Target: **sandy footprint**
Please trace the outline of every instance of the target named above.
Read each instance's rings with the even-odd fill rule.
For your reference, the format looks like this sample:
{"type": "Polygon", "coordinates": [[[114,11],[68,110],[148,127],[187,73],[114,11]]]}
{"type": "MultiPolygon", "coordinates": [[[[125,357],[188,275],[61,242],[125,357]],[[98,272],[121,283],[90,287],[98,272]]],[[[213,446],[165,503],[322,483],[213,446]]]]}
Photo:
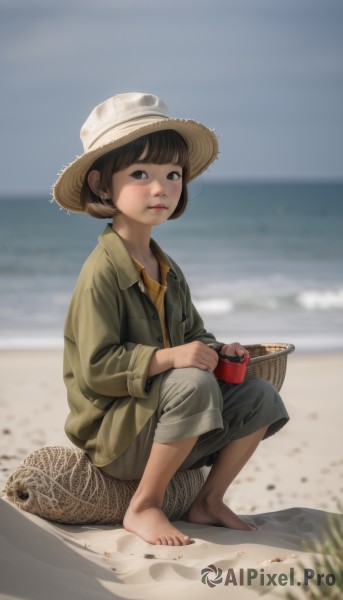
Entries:
{"type": "MultiPolygon", "coordinates": [[[[116,546],[119,553],[139,557],[146,557],[165,560],[177,560],[182,558],[193,559],[203,558],[209,556],[213,557],[214,552],[217,556],[219,552],[215,552],[215,546],[210,542],[196,538],[192,538],[193,543],[185,546],[167,546],[159,545],[153,546],[131,533],[124,533],[117,540],[116,546]]],[[[185,529],[184,523],[182,523],[183,528],[185,529]]],[[[185,530],[185,533],[192,534],[185,530]]],[[[222,551],[222,546],[220,550],[222,551]]]]}

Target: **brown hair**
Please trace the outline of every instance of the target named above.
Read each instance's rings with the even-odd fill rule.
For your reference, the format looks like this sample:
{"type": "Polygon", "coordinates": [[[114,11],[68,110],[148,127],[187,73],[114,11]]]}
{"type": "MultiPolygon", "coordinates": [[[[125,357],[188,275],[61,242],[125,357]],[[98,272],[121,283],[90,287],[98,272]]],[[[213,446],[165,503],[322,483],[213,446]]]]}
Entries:
{"type": "Polygon", "coordinates": [[[90,215],[97,218],[107,218],[115,216],[118,212],[113,203],[111,198],[103,199],[96,195],[88,185],[88,174],[93,170],[100,171],[100,189],[106,192],[112,188],[112,174],[125,169],[135,162],[161,164],[175,163],[182,168],[182,189],[178,205],[169,219],[175,219],[182,215],[187,206],[188,200],[187,184],[189,169],[189,158],[187,144],[180,134],[173,130],[162,130],[143,136],[102,156],[96,160],[88,171],[83,184],[80,195],[80,202],[83,210],[90,215]],[[140,159],[144,152],[144,160],[140,159]]]}

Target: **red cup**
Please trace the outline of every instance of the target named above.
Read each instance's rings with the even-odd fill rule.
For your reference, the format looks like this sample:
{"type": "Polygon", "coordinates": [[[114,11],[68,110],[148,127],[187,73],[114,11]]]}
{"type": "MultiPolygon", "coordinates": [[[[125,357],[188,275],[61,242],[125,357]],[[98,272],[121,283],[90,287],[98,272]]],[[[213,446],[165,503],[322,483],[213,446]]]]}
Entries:
{"type": "Polygon", "coordinates": [[[249,362],[249,356],[245,354],[243,362],[234,362],[227,358],[220,356],[216,369],[214,371],[214,375],[219,379],[225,382],[235,384],[239,384],[243,382],[245,375],[247,366],[249,362]]]}

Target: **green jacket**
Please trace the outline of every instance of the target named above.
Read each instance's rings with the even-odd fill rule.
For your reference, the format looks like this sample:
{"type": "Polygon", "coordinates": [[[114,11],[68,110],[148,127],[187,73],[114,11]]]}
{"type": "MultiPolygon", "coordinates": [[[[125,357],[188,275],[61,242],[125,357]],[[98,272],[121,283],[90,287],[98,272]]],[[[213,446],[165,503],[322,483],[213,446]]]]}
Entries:
{"type": "MultiPolygon", "coordinates": [[[[149,419],[157,407],[162,374],[153,378],[147,379],[148,366],[154,352],[163,346],[161,325],[155,308],[142,289],[140,276],[119,236],[108,225],[99,239],[99,243],[83,266],[72,297],[65,325],[64,368],[64,379],[67,389],[70,412],[67,418],[65,429],[70,440],[88,454],[94,464],[101,467],[110,463],[122,454],[149,419]]],[[[165,298],[165,313],[171,342],[174,347],[197,339],[217,349],[221,346],[210,333],[205,332],[203,322],[192,303],[188,285],[180,269],[169,257],[162,253],[170,268],[167,278],[167,290],[165,298]]],[[[158,246],[152,241],[152,247],[158,246]]]]}

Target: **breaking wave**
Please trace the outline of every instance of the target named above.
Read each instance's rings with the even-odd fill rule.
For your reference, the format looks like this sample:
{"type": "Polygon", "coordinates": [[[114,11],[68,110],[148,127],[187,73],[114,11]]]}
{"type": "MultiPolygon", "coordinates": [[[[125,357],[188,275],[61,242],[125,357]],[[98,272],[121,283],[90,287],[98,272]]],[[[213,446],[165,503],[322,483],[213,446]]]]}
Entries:
{"type": "Polygon", "coordinates": [[[301,293],[297,296],[297,301],[299,305],[303,308],[307,310],[338,310],[343,309],[343,289],[335,291],[329,290],[323,291],[311,290],[305,291],[301,293]]]}

